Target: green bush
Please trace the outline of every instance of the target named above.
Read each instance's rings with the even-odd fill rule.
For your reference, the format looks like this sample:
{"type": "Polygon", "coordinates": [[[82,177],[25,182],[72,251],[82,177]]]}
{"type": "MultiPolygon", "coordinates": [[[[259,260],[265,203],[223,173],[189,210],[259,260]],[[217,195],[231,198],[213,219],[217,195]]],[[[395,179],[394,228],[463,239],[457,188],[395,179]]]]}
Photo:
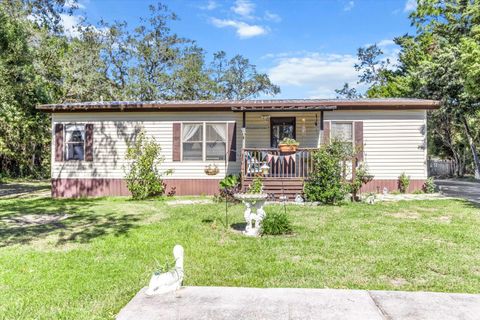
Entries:
{"type": "Polygon", "coordinates": [[[402,193],[406,193],[408,190],[410,183],[410,177],[405,174],[407,173],[404,172],[399,176],[398,181],[398,187],[400,192],[402,193]]]}
{"type": "Polygon", "coordinates": [[[138,134],[138,135],[133,143],[128,146],[126,154],[126,158],[129,162],[126,174],[126,179],[127,187],[131,193],[133,199],[143,199],[154,196],[161,195],[165,192],[165,187],[163,183],[162,176],[166,174],[170,174],[173,170],[168,170],[162,174],[159,170],[159,167],[164,160],[164,159],[160,154],[161,149],[158,143],[152,138],[150,139],[146,138],[143,131],[138,134]]]}
{"type": "Polygon", "coordinates": [[[234,197],[233,196],[234,194],[240,192],[241,188],[241,180],[239,175],[229,175],[222,179],[219,183],[219,191],[220,193],[218,197],[218,200],[222,200],[226,199],[229,201],[234,202],[236,201],[234,197]]]}
{"type": "Polygon", "coordinates": [[[436,190],[436,185],[432,177],[429,177],[425,182],[423,186],[423,191],[426,193],[434,193],[436,190]]]}
{"type": "Polygon", "coordinates": [[[256,176],[248,188],[247,193],[252,194],[259,194],[263,192],[263,185],[262,178],[258,176],[256,176]]]}
{"type": "Polygon", "coordinates": [[[262,233],[268,235],[275,235],[288,234],[292,232],[292,227],[288,215],[283,211],[279,211],[281,212],[276,212],[268,213],[263,221],[262,226],[262,233]]]}
{"type": "Polygon", "coordinates": [[[346,146],[347,145],[341,142],[335,141],[330,144],[321,147],[318,151],[313,154],[313,171],[310,176],[304,187],[304,192],[305,196],[308,201],[319,201],[326,204],[335,204],[344,199],[349,190],[349,188],[344,182],[342,178],[342,170],[343,172],[342,162],[351,154],[351,150],[347,150],[346,146]]]}
{"type": "Polygon", "coordinates": [[[370,175],[366,166],[362,164],[356,170],[355,178],[349,183],[349,190],[352,195],[352,200],[355,201],[357,200],[357,195],[363,185],[367,183],[373,179],[373,176],[370,175]]]}

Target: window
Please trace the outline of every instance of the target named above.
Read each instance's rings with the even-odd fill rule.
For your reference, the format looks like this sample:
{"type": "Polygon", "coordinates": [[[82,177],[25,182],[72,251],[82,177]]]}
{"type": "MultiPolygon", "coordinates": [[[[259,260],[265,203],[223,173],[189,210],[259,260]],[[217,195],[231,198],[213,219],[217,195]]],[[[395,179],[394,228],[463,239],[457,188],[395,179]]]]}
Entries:
{"type": "Polygon", "coordinates": [[[343,142],[347,142],[351,144],[353,144],[353,127],[352,123],[333,122],[332,124],[331,133],[331,138],[334,140],[339,140],[343,142]]]}
{"type": "Polygon", "coordinates": [[[203,160],[203,123],[189,123],[187,124],[183,124],[182,138],[183,144],[183,160],[203,160]]]}
{"type": "Polygon", "coordinates": [[[189,161],[225,160],[226,155],[227,133],[227,123],[183,123],[182,132],[182,159],[189,161]]]}
{"type": "Polygon", "coordinates": [[[84,160],[85,150],[85,125],[65,125],[66,141],[66,160],[84,160]]]}
{"type": "Polygon", "coordinates": [[[225,160],[226,152],[226,147],[227,127],[225,123],[206,123],[206,160],[225,160]]]}

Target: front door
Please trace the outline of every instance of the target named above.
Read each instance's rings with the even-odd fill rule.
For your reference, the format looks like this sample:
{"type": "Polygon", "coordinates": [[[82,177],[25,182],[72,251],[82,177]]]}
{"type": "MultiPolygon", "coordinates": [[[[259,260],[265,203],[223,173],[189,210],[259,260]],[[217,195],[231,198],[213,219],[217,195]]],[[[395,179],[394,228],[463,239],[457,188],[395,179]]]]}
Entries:
{"type": "Polygon", "coordinates": [[[285,138],[289,138],[296,139],[295,124],[296,122],[295,117],[270,117],[271,137],[271,148],[277,148],[280,141],[285,138]]]}

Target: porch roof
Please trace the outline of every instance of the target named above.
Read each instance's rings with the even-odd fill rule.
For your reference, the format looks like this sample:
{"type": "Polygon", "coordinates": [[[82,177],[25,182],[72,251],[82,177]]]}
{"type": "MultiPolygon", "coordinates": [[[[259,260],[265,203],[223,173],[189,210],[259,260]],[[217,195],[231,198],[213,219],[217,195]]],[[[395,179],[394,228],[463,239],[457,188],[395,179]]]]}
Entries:
{"type": "Polygon", "coordinates": [[[385,99],[380,99],[281,99],[259,100],[170,100],[148,101],[103,101],[81,102],[70,102],[55,104],[48,104],[38,105],[36,109],[48,112],[91,112],[148,111],[229,111],[241,112],[266,111],[312,111],[345,110],[381,110],[436,109],[440,107],[440,102],[436,100],[393,98],[385,99]]]}

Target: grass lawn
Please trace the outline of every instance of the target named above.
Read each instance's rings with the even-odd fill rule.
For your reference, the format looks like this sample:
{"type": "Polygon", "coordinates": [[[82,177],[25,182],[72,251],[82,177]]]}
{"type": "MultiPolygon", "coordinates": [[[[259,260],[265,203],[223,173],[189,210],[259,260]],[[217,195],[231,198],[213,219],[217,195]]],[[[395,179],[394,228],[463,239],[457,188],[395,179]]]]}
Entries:
{"type": "MultiPolygon", "coordinates": [[[[291,206],[287,208],[294,227],[294,235],[247,238],[233,231],[226,231],[223,225],[224,204],[169,206],[160,200],[136,201],[120,198],[69,200],[53,200],[43,197],[0,200],[0,319],[111,319],[133,296],[139,289],[147,284],[156,259],[162,262],[171,257],[171,251],[176,242],[185,246],[185,285],[270,287],[294,287],[419,290],[480,293],[480,209],[467,202],[453,200],[415,201],[369,205],[353,204],[337,207],[309,207],[291,206]],[[52,215],[58,220],[49,222],[34,220],[52,215]]],[[[242,207],[237,205],[230,208],[230,223],[242,223],[242,207]]],[[[282,210],[282,206],[269,206],[266,211],[282,210]]]]}

